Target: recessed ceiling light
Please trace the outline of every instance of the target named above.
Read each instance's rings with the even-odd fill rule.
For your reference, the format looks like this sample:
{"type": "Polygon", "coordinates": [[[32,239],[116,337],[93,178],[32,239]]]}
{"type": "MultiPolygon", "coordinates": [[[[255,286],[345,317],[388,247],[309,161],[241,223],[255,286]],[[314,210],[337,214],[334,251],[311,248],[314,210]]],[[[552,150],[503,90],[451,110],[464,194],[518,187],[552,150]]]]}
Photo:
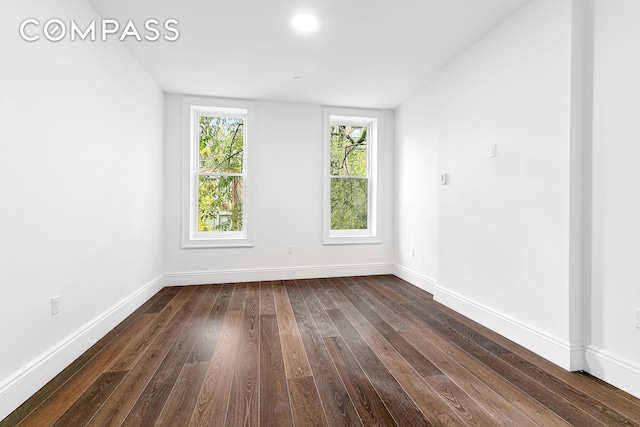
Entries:
{"type": "Polygon", "coordinates": [[[295,29],[302,32],[308,32],[312,31],[316,29],[318,25],[318,21],[313,15],[306,13],[300,13],[294,17],[292,22],[295,29]]]}

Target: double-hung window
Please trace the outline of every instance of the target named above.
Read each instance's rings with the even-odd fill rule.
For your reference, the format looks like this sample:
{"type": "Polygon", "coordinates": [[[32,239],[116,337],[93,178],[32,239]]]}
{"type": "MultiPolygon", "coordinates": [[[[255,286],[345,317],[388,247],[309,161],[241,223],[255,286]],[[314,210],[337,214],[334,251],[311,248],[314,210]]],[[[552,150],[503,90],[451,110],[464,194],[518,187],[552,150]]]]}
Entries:
{"type": "Polygon", "coordinates": [[[327,109],[325,113],[325,209],[324,240],[325,244],[380,243],[379,228],[377,170],[377,147],[381,116],[378,112],[349,110],[327,109]]]}
{"type": "Polygon", "coordinates": [[[247,125],[248,113],[247,108],[188,105],[189,124],[188,141],[188,190],[187,213],[187,221],[183,221],[183,247],[250,246],[248,227],[247,151],[248,139],[247,125]]]}

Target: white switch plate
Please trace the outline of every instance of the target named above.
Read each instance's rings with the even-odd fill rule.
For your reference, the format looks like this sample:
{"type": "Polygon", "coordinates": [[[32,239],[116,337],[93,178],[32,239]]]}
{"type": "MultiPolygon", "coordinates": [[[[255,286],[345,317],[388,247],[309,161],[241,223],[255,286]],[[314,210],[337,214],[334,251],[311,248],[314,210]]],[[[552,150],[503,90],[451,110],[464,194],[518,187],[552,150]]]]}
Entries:
{"type": "Polygon", "coordinates": [[[51,310],[52,310],[51,314],[54,315],[58,314],[60,309],[60,297],[58,296],[53,296],[51,300],[51,310]]]}
{"type": "Polygon", "coordinates": [[[442,186],[443,185],[447,185],[448,181],[448,174],[444,173],[446,174],[442,174],[440,178],[442,186]]]}
{"type": "Polygon", "coordinates": [[[490,148],[490,157],[496,157],[497,155],[497,144],[493,144],[490,148]]]}

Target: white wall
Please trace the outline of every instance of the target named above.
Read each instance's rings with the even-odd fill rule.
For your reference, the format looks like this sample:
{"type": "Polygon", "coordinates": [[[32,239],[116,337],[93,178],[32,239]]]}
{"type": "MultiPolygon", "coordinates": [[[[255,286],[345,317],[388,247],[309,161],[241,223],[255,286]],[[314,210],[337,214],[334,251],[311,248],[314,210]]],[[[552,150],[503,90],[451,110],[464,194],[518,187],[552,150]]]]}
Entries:
{"type": "Polygon", "coordinates": [[[400,107],[397,113],[398,240],[397,257],[399,265],[436,282],[435,293],[436,298],[508,336],[541,352],[559,364],[569,367],[569,282],[569,181],[571,104],[571,1],[534,0],[444,68],[436,80],[400,107]],[[449,183],[445,186],[438,184],[438,175],[448,173],[449,183]],[[497,143],[497,157],[489,158],[490,146],[497,143]],[[407,253],[413,245],[418,245],[415,259],[407,253]]]}
{"type": "Polygon", "coordinates": [[[636,167],[640,156],[640,125],[636,117],[640,107],[640,59],[639,3],[626,0],[571,1],[535,0],[444,68],[439,78],[402,105],[397,112],[397,272],[418,285],[432,288],[436,298],[566,368],[585,370],[640,397],[640,329],[634,328],[636,310],[640,308],[639,264],[640,244],[640,168],[636,167]],[[436,185],[439,173],[449,173],[450,183],[446,186],[436,185]],[[489,146],[498,144],[498,157],[489,159],[489,146]],[[418,248],[413,258],[409,251],[413,245],[418,248]]]}
{"type": "Polygon", "coordinates": [[[403,104],[396,112],[396,157],[395,172],[396,222],[395,226],[396,240],[395,256],[397,269],[396,274],[432,293],[437,279],[437,247],[438,177],[438,129],[439,103],[430,101],[431,93],[430,88],[421,91],[403,104]]]}
{"type": "Polygon", "coordinates": [[[117,43],[62,41],[55,44],[44,39],[30,44],[20,38],[18,28],[23,19],[34,17],[44,21],[50,18],[87,22],[99,16],[83,1],[3,1],[0,16],[0,273],[0,336],[2,340],[0,355],[0,419],[25,400],[153,293],[158,288],[154,281],[161,275],[162,211],[162,93],[125,48],[117,43]],[[51,316],[51,298],[54,294],[61,296],[60,314],[51,316]]]}
{"type": "Polygon", "coordinates": [[[182,95],[169,94],[165,96],[165,149],[164,244],[166,283],[175,284],[200,283],[216,283],[229,281],[321,276],[337,274],[362,274],[390,272],[393,259],[393,215],[392,202],[394,113],[386,111],[384,115],[384,134],[379,144],[381,201],[383,219],[382,244],[347,245],[322,245],[323,193],[323,107],[316,105],[259,101],[254,101],[254,123],[250,124],[251,156],[253,191],[253,248],[238,248],[180,249],[180,194],[182,175],[181,161],[182,127],[182,95]],[[287,246],[292,246],[292,254],[287,253],[287,246]]]}
{"type": "Polygon", "coordinates": [[[640,28],[637,21],[640,16],[640,2],[624,0],[597,0],[595,6],[593,92],[593,129],[591,221],[591,274],[587,305],[587,364],[589,370],[600,377],[640,396],[640,329],[635,328],[635,310],[640,309],[640,124],[638,113],[640,109],[640,84],[637,79],[640,74],[640,28]]]}

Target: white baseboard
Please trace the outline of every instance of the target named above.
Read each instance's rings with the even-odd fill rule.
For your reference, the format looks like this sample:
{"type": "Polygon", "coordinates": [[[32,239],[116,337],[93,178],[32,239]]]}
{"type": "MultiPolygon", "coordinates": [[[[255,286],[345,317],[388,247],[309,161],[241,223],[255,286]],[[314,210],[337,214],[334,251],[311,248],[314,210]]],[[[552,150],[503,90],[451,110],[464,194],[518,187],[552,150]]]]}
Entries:
{"type": "Polygon", "coordinates": [[[435,290],[436,286],[436,281],[426,276],[416,272],[406,267],[394,263],[393,268],[393,274],[402,279],[427,292],[433,294],[435,290]]]}
{"type": "Polygon", "coordinates": [[[564,369],[573,371],[583,369],[583,348],[582,343],[570,343],[549,335],[531,326],[524,324],[516,319],[496,311],[442,287],[437,285],[433,296],[435,300],[513,341],[532,351],[564,369]]]}
{"type": "Polygon", "coordinates": [[[623,361],[601,349],[588,345],[584,352],[584,370],[592,375],[629,393],[640,399],[640,368],[623,361]]]}
{"type": "Polygon", "coordinates": [[[436,281],[400,265],[394,265],[394,274],[417,287],[432,293],[435,300],[530,350],[563,368],[570,371],[583,370],[622,390],[640,399],[640,368],[604,351],[593,346],[584,347],[582,343],[569,343],[548,335],[513,318],[497,312],[485,306],[437,285],[436,281]]]}
{"type": "Polygon", "coordinates": [[[173,286],[207,284],[277,280],[305,279],[331,277],[370,275],[393,274],[393,264],[381,264],[365,264],[322,266],[267,268],[210,271],[165,273],[163,284],[167,286],[173,286]]]}
{"type": "Polygon", "coordinates": [[[79,329],[71,335],[28,364],[22,369],[0,383],[0,421],[6,417],[42,387],[81,355],[162,288],[162,274],[126,298],[79,329]]]}

